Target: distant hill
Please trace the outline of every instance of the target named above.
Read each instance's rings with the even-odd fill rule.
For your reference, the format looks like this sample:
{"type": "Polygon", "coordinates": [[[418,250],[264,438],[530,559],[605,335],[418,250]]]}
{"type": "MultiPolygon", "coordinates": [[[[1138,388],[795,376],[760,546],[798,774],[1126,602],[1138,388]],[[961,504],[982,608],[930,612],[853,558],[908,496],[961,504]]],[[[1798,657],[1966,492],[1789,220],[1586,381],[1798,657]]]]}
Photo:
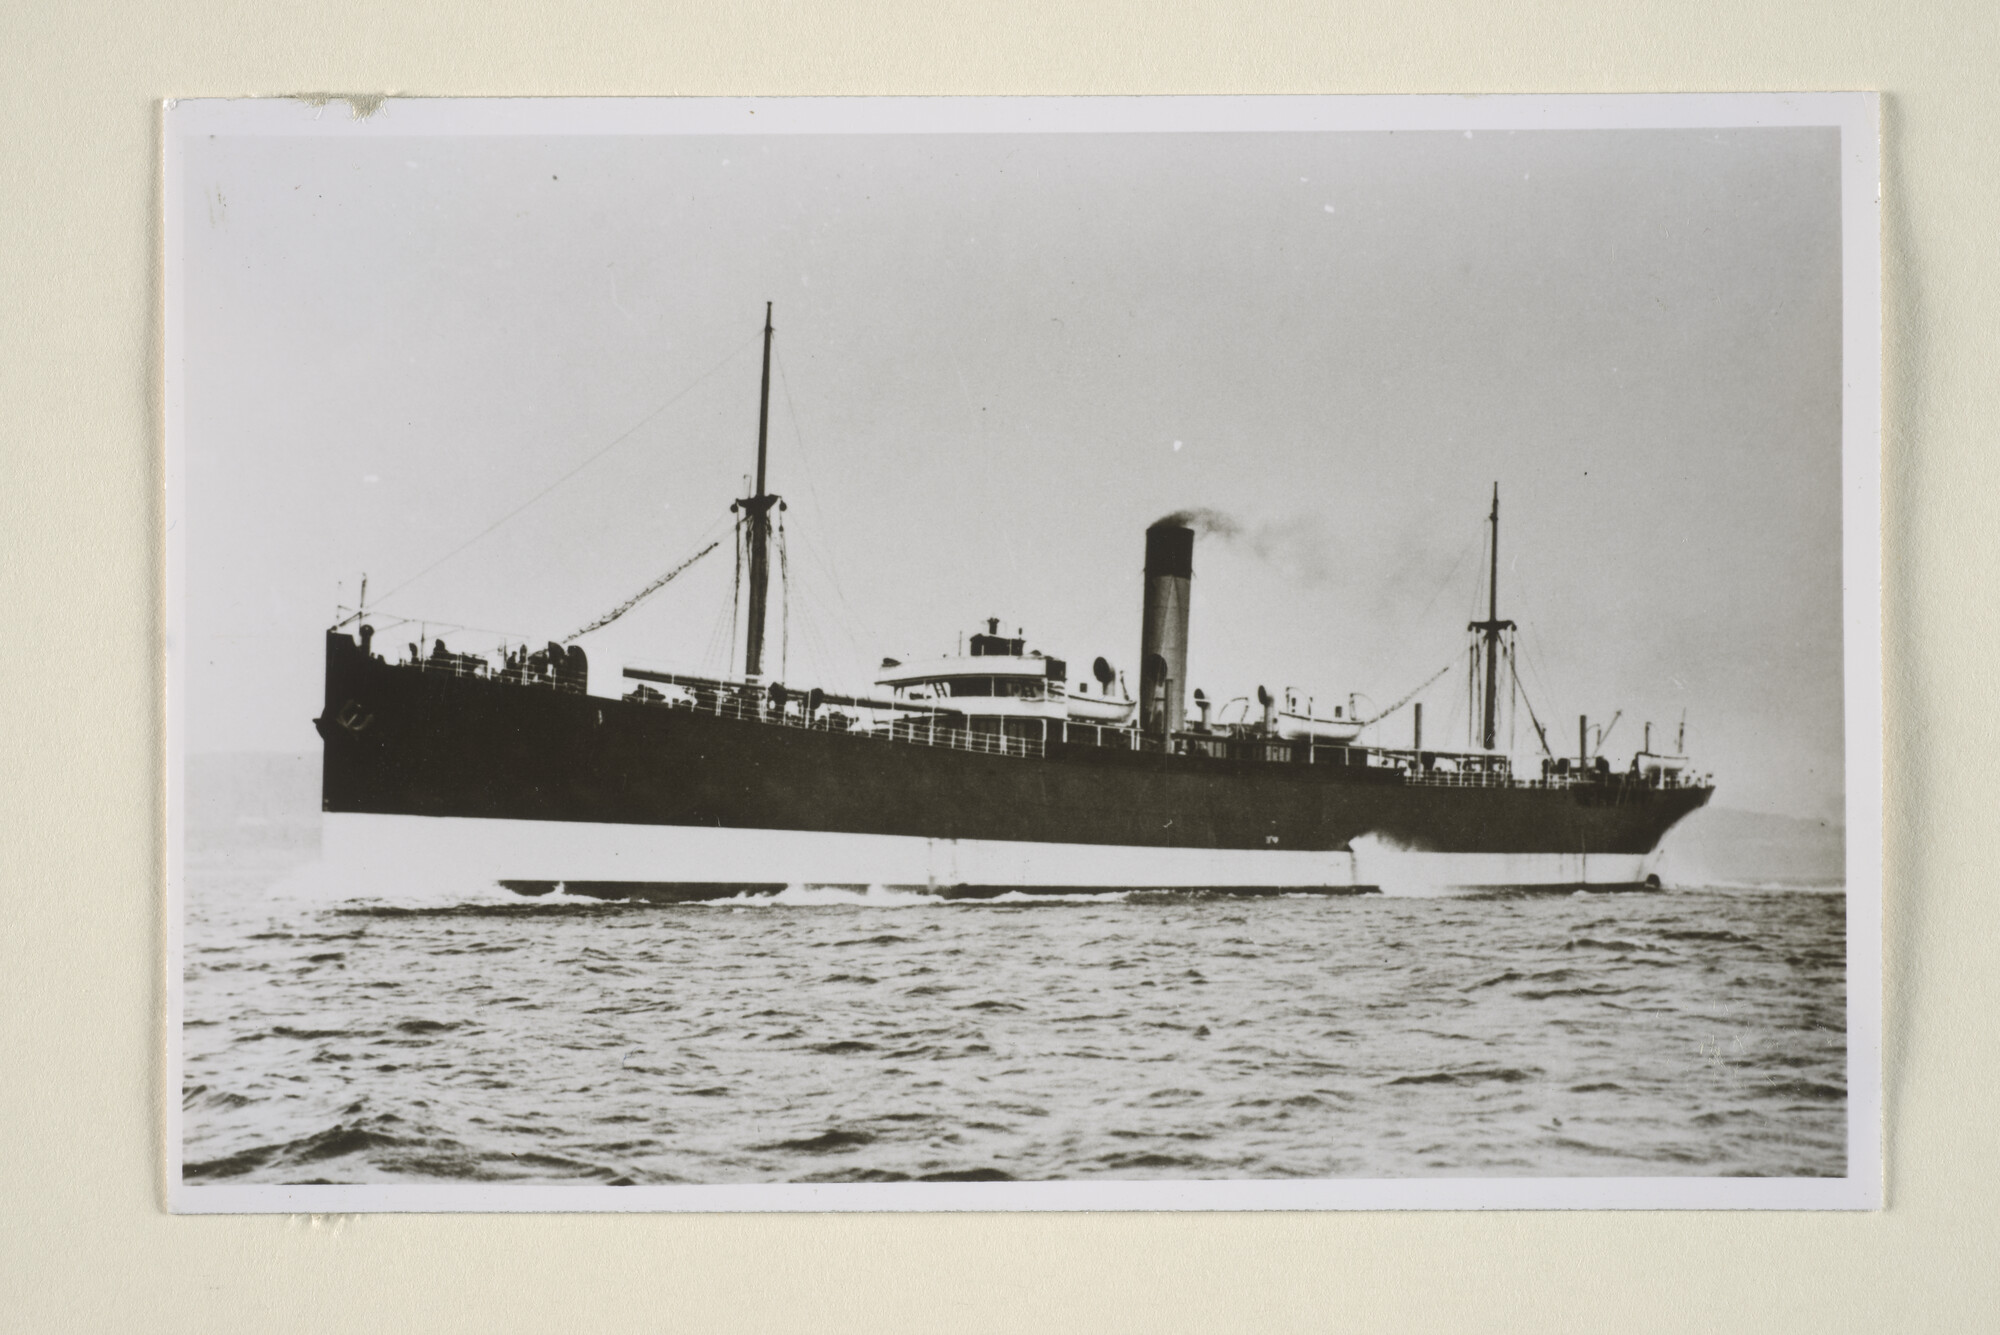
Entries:
{"type": "Polygon", "coordinates": [[[1667,884],[1830,886],[1845,883],[1845,831],[1842,822],[1797,818],[1709,806],[1693,814],[1672,830],[1664,842],[1660,875],[1667,884]]]}

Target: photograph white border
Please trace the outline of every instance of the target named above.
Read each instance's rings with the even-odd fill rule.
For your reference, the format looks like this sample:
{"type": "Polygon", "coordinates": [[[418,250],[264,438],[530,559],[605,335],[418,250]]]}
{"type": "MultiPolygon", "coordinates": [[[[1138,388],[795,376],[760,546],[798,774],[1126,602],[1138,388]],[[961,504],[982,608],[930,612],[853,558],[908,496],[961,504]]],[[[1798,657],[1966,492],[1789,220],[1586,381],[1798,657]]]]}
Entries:
{"type": "Polygon", "coordinates": [[[1773,94],[1043,97],[386,99],[375,105],[316,99],[185,99],[164,104],[164,254],[166,793],[164,1160],[166,1201],[173,1213],[1069,1211],[1127,1210],[1878,1209],[1883,1203],[1881,1099],[1882,991],[1881,285],[1878,97],[1872,93],[1773,94]],[[183,140],[198,135],[399,137],[720,134],[1268,132],[1755,128],[1836,127],[1841,135],[1843,474],[1846,748],[1847,1177],[1814,1179],[1577,1177],[666,1186],[418,1185],[239,1186],[183,1183],[180,1097],[185,806],[185,340],[183,140]]]}

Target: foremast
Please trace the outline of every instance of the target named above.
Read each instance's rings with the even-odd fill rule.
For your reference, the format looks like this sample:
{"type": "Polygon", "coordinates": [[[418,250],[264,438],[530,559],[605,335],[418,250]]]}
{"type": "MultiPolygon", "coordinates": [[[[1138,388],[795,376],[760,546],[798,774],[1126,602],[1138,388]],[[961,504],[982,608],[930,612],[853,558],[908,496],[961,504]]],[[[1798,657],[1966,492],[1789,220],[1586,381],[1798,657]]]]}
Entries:
{"type": "Polygon", "coordinates": [[[749,577],[748,622],[745,645],[745,676],[755,679],[762,675],[769,578],[769,554],[772,507],[783,505],[779,496],[767,492],[767,452],[773,330],[772,303],[768,302],[764,331],[761,391],[754,495],[734,501],[730,509],[744,514],[748,529],[749,577]]]}
{"type": "Polygon", "coordinates": [[[1483,748],[1489,752],[1495,749],[1497,728],[1497,675],[1500,639],[1503,632],[1514,630],[1515,622],[1500,619],[1497,614],[1498,482],[1494,484],[1490,517],[1489,614],[1487,620],[1470,622],[1467,630],[1481,634],[1485,642],[1485,666],[1483,712],[1483,748]]]}

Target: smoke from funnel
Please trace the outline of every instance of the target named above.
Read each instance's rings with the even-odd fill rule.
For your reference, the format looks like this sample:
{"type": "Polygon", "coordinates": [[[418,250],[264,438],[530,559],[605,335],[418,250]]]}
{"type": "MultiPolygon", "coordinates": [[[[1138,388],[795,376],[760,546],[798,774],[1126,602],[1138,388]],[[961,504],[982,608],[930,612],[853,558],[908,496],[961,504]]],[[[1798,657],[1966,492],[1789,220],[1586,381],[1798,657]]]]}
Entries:
{"type": "Polygon", "coordinates": [[[1242,536],[1243,526],[1227,513],[1204,507],[1197,507],[1173,512],[1158,519],[1148,528],[1178,527],[1191,529],[1199,533],[1227,538],[1242,536]]]}
{"type": "Polygon", "coordinates": [[[1314,585],[1331,582],[1343,566],[1335,539],[1326,532],[1317,518],[1306,516],[1247,523],[1225,512],[1204,506],[1175,511],[1157,520],[1154,524],[1188,528],[1202,535],[1219,538],[1233,546],[1246,548],[1260,559],[1279,567],[1304,583],[1314,585]]]}

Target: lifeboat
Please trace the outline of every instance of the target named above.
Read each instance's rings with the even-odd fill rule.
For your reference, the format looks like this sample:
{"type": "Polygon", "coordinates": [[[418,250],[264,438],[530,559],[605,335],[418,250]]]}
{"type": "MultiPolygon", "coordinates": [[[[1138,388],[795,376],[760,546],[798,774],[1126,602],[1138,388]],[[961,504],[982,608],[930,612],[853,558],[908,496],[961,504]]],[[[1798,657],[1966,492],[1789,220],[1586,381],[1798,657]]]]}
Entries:
{"type": "Polygon", "coordinates": [[[1273,725],[1278,736],[1292,740],[1309,740],[1316,743],[1344,743],[1352,741],[1361,729],[1361,721],[1350,716],[1352,712],[1343,706],[1335,706],[1332,718],[1317,715],[1312,698],[1301,698],[1293,689],[1284,690],[1282,706],[1276,710],[1273,725]]]}

